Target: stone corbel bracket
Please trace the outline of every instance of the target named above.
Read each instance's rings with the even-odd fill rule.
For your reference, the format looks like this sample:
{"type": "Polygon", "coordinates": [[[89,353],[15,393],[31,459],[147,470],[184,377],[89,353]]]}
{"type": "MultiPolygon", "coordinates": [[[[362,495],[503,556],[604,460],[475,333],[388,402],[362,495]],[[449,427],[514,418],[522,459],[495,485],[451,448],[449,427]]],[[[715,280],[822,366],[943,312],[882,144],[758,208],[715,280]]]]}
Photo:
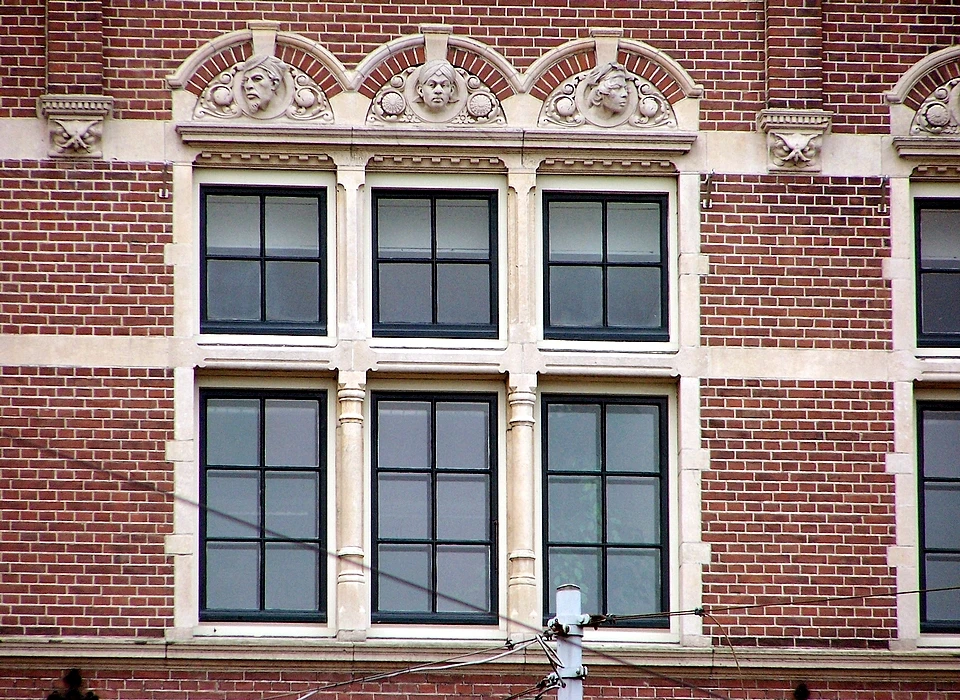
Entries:
{"type": "Polygon", "coordinates": [[[831,113],[821,110],[797,109],[771,109],[763,109],[758,116],[758,128],[767,137],[768,169],[772,171],[817,172],[821,170],[822,137],[828,132],[831,124],[831,113]]]}
{"type": "Polygon", "coordinates": [[[103,122],[111,114],[113,106],[113,98],[102,96],[68,95],[44,95],[39,98],[38,109],[39,116],[47,118],[50,137],[48,154],[52,157],[85,158],[102,158],[103,122]]]}

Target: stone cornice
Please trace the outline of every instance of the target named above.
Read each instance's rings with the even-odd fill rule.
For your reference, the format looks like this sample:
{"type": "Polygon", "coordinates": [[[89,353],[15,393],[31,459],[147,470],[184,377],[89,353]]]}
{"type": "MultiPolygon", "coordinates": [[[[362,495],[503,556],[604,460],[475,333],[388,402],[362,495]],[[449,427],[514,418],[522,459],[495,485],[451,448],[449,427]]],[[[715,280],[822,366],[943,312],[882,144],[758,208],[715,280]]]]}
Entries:
{"type": "Polygon", "coordinates": [[[48,94],[40,97],[38,101],[38,115],[42,117],[59,116],[67,116],[74,118],[106,117],[111,114],[113,105],[113,98],[104,96],[72,95],[56,95],[48,94]]]}
{"type": "Polygon", "coordinates": [[[893,138],[893,145],[901,158],[929,160],[934,162],[944,159],[955,161],[960,158],[960,137],[916,136],[903,136],[893,138]]]}

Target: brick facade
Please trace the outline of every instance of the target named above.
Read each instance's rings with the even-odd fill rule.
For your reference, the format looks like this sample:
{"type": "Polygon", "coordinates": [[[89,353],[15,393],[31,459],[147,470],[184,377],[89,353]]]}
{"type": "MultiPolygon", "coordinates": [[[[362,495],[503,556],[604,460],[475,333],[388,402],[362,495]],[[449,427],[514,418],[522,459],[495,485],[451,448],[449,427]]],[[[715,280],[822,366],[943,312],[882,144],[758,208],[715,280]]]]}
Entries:
{"type": "MultiPolygon", "coordinates": [[[[939,1],[870,3],[857,0],[691,0],[405,3],[23,0],[0,7],[0,133],[0,698],[48,698],[71,667],[100,698],[304,699],[323,685],[316,698],[512,698],[546,678],[552,668],[537,644],[499,658],[543,629],[554,545],[598,557],[598,587],[616,582],[615,556],[635,557],[623,590],[658,586],[651,611],[586,631],[587,698],[806,698],[872,700],[944,698],[959,692],[960,619],[937,627],[918,591],[933,570],[925,510],[917,403],[960,416],[960,343],[917,343],[918,198],[960,211],[959,6],[939,1]],[[443,409],[484,408],[487,461],[468,476],[495,484],[485,523],[487,614],[481,625],[463,609],[378,608],[390,581],[369,566],[392,546],[378,469],[415,481],[420,464],[388,464],[376,401],[433,410],[425,449],[443,482],[438,444],[443,409]],[[596,409],[597,505],[581,492],[558,508],[549,478],[593,484],[590,465],[548,466],[547,407],[596,409]],[[416,264],[404,288],[411,309],[425,278],[434,321],[395,330],[380,317],[391,271],[416,264]],[[390,249],[388,218],[410,201],[427,202],[429,232],[415,255],[390,249]],[[314,580],[268,559],[290,551],[291,539],[322,544],[314,580]],[[352,684],[359,677],[469,653],[493,661],[352,684]],[[429,106],[419,66],[449,63],[441,107],[429,106]],[[546,207],[551,202],[577,222],[596,221],[596,251],[546,207]],[[481,241],[445,239],[444,223],[480,221],[481,241]],[[272,606],[270,596],[316,590],[315,608],[272,606]],[[549,529],[570,511],[587,516],[572,543],[549,529]],[[443,315],[469,311],[479,294],[489,318],[444,326],[443,315]],[[633,483],[616,470],[617,449],[636,459],[633,483]],[[630,115],[593,88],[627,91],[630,115]],[[616,250],[618,226],[647,237],[616,250]],[[316,529],[290,536],[300,507],[316,529]],[[444,220],[443,206],[466,201],[469,214],[444,220]],[[247,80],[258,65],[268,90],[258,96],[247,80]],[[572,292],[547,278],[581,272],[572,292]],[[617,521],[618,492],[635,494],[617,521]],[[613,63],[612,87],[593,73],[613,63]],[[233,561],[236,581],[210,563],[233,561]],[[621,414],[637,421],[617,434],[621,414]]],[[[477,544],[431,533],[429,566],[439,570],[443,553],[477,544]]],[[[474,501],[454,497],[457,526],[477,518],[474,501]]],[[[421,535],[397,535],[412,552],[421,535]]],[[[403,502],[407,520],[422,510],[403,502]]]]}

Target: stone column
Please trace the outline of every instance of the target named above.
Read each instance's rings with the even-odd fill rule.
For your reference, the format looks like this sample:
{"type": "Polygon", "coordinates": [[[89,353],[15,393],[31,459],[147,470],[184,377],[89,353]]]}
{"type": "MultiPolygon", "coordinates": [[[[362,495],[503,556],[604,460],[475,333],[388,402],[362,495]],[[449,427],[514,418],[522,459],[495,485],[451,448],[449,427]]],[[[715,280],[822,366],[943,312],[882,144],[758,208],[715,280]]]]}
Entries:
{"type": "Polygon", "coordinates": [[[362,221],[366,156],[361,154],[332,154],[337,167],[336,231],[337,267],[337,322],[338,336],[344,340],[353,340],[364,337],[367,321],[362,311],[368,307],[363,294],[368,267],[363,259],[362,236],[364,232],[362,221]]]}
{"type": "Polygon", "coordinates": [[[508,185],[507,202],[508,209],[507,248],[508,289],[507,294],[508,338],[513,343],[525,343],[535,341],[535,325],[533,320],[537,318],[536,304],[540,297],[535,286],[535,279],[531,251],[537,235],[535,202],[536,188],[536,166],[525,165],[517,159],[510,159],[507,181],[508,185]]]}
{"type": "Polygon", "coordinates": [[[507,496],[507,549],[508,553],[507,596],[508,633],[513,638],[529,637],[530,633],[542,628],[541,607],[537,592],[534,514],[536,496],[534,458],[534,418],[536,375],[511,376],[507,399],[508,407],[507,496]]]}
{"type": "Polygon", "coordinates": [[[337,397],[338,408],[336,484],[337,581],[336,588],[338,638],[347,641],[364,640],[369,622],[369,600],[364,550],[364,507],[366,490],[365,481],[363,431],[364,427],[363,406],[365,394],[365,374],[361,372],[340,372],[337,397]]]}

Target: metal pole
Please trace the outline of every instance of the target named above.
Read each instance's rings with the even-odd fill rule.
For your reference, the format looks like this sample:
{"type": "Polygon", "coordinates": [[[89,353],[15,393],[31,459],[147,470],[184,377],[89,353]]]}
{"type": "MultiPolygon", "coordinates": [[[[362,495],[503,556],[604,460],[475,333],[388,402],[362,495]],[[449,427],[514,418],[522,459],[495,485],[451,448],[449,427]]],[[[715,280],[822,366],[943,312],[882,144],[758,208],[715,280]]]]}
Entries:
{"type": "Polygon", "coordinates": [[[557,700],[583,700],[583,679],[587,674],[587,669],[582,664],[582,647],[583,625],[590,618],[581,613],[581,592],[578,586],[571,584],[558,586],[556,597],[556,616],[552,626],[557,635],[558,655],[563,666],[557,671],[562,684],[558,691],[557,700]]]}

